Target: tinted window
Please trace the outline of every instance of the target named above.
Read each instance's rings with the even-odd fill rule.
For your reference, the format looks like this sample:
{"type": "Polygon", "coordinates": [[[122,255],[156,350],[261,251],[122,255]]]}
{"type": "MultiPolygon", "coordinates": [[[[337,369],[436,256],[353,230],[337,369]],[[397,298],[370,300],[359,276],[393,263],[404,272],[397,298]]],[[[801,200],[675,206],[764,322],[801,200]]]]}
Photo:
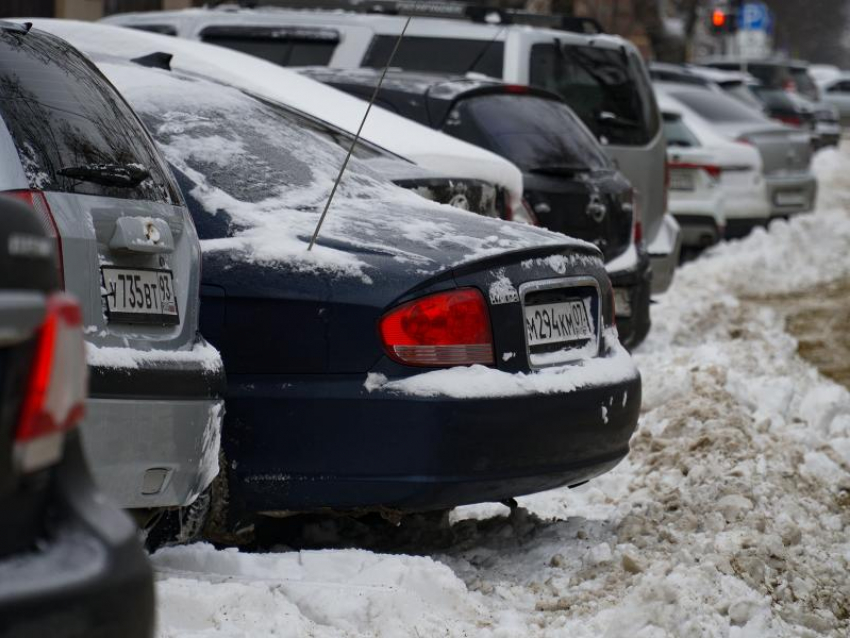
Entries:
{"type": "Polygon", "coordinates": [[[282,66],[303,66],[314,65],[325,66],[329,64],[339,40],[338,34],[335,30],[320,29],[226,26],[228,27],[208,27],[201,32],[201,39],[205,42],[229,48],[258,57],[282,66]]]}
{"type": "Polygon", "coordinates": [[[444,132],[491,150],[511,160],[524,171],[573,170],[599,169],[609,166],[608,161],[599,144],[565,104],[557,101],[526,95],[485,95],[462,100],[452,109],[443,125],[444,132]]]}
{"type": "Polygon", "coordinates": [[[146,133],[134,114],[119,95],[87,60],[64,41],[35,31],[26,34],[0,28],[0,114],[12,136],[24,171],[33,189],[179,203],[176,186],[146,133]],[[136,176],[127,187],[108,185],[106,173],[116,170],[133,171],[136,176]],[[146,178],[137,169],[141,167],[150,174],[146,178]]]}
{"type": "Polygon", "coordinates": [[[791,68],[791,75],[797,90],[800,94],[812,100],[816,101],[820,99],[818,87],[805,68],[791,68]]]}
{"type": "MultiPolygon", "coordinates": [[[[502,78],[504,46],[502,42],[489,40],[467,40],[454,38],[428,37],[415,37],[405,36],[392,62],[393,67],[409,70],[464,74],[468,72],[475,72],[496,78],[502,78]]],[[[374,38],[362,66],[373,68],[382,68],[386,65],[398,39],[395,35],[390,36],[380,35],[374,38]]]]}
{"type": "Polygon", "coordinates": [[[850,93],[850,81],[842,81],[832,85],[828,90],[829,93],[850,93]]]}
{"type": "Polygon", "coordinates": [[[758,110],[762,110],[763,106],[762,104],[750,88],[741,82],[730,82],[721,85],[724,91],[729,95],[740,101],[742,103],[750,107],[758,110]]]}
{"type": "Polygon", "coordinates": [[[758,79],[764,86],[776,88],[781,88],[789,77],[788,71],[785,67],[774,64],[770,64],[748,63],[745,70],[758,79]]]}
{"type": "Polygon", "coordinates": [[[680,116],[675,114],[664,114],[663,119],[663,125],[668,147],[696,147],[700,146],[699,141],[690,129],[686,125],[680,116]]]}
{"type": "Polygon", "coordinates": [[[717,122],[762,122],[765,120],[760,113],[723,94],[707,91],[675,91],[670,91],[671,95],[685,104],[707,120],[717,122]]]}
{"type": "Polygon", "coordinates": [[[174,26],[165,24],[128,24],[127,26],[138,30],[172,36],[177,36],[177,31],[174,26]]]}
{"type": "Polygon", "coordinates": [[[657,109],[642,63],[632,54],[626,55],[619,50],[587,46],[564,46],[553,44],[536,44],[532,47],[530,74],[531,84],[559,93],[596,136],[611,144],[646,145],[657,133],[660,125],[657,109]]]}

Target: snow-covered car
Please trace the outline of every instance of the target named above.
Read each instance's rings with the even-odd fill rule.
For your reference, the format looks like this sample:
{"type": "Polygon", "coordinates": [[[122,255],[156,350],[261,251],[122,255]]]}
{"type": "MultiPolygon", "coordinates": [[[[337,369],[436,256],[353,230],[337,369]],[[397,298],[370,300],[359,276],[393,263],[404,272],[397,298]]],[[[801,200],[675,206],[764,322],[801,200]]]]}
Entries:
{"type": "MultiPolygon", "coordinates": [[[[198,40],[260,56],[281,66],[384,67],[407,20],[402,14],[409,9],[420,10],[412,20],[392,65],[408,71],[484,75],[511,83],[536,86],[558,93],[604,144],[606,151],[637,190],[645,242],[652,261],[653,291],[662,292],[670,286],[679,258],[680,239],[678,225],[665,209],[665,148],[658,111],[642,57],[636,47],[626,39],[610,35],[509,23],[509,16],[495,11],[475,12],[472,20],[466,18],[468,5],[454,2],[424,3],[336,2],[340,10],[322,11],[311,5],[304,11],[269,8],[243,9],[232,6],[188,10],[118,14],[103,19],[109,23],[173,34],[176,38],[198,40]],[[377,4],[389,12],[382,15],[369,14],[377,4]],[[490,24],[488,16],[507,20],[490,24]]],[[[283,79],[271,85],[281,93],[275,99],[309,111],[288,100],[285,91],[298,98],[283,79]]],[[[338,124],[318,111],[312,114],[338,124]]]]}
{"type": "MultiPolygon", "coordinates": [[[[88,55],[108,54],[130,59],[145,57],[149,64],[159,64],[204,75],[289,106],[326,122],[353,135],[359,130],[366,108],[364,103],[339,91],[254,56],[212,45],[108,25],[64,20],[33,20],[38,27],[65,38],[88,55]]],[[[528,221],[521,203],[522,177],[518,168],[498,155],[417,124],[384,109],[374,105],[362,131],[362,139],[408,161],[395,163],[388,175],[396,183],[437,201],[468,207],[483,199],[485,205],[475,211],[488,215],[493,207],[499,215],[528,221]],[[497,201],[492,205],[485,192],[496,189],[497,201]]]]}
{"type": "Polygon", "coordinates": [[[745,236],[756,226],[765,226],[770,219],[771,210],[759,152],[750,145],[730,141],[714,132],[712,126],[688,107],[669,96],[659,94],[658,101],[662,113],[668,147],[669,187],[669,207],[683,228],[684,246],[699,248],[716,243],[719,239],[745,236]]]}
{"type": "Polygon", "coordinates": [[[753,145],[760,152],[771,205],[771,216],[781,217],[809,211],[814,208],[818,182],[811,169],[812,149],[810,134],[770,120],[763,113],[748,107],[732,97],[704,87],[666,82],[655,82],[657,92],[673,97],[708,122],[714,131],[730,140],[753,145]]]}
{"type": "Polygon", "coordinates": [[[163,508],[190,507],[216,475],[224,375],[219,355],[198,333],[200,247],[193,223],[174,178],[136,115],[96,68],[67,42],[35,28],[4,22],[0,28],[0,191],[26,203],[46,227],[57,249],[60,282],[81,303],[92,387],[81,429],[83,446],[99,487],[121,507],[137,509],[143,520],[162,521],[163,508]]]}
{"type": "Polygon", "coordinates": [[[228,516],[214,515],[240,529],[245,515],[321,509],[424,510],[499,499],[586,480],[613,467],[625,455],[637,421],[641,388],[639,373],[615,334],[612,290],[599,251],[593,245],[534,227],[495,220],[433,203],[397,187],[356,157],[352,158],[312,251],[307,247],[345,155],[331,129],[292,110],[199,76],[95,57],[98,67],[115,83],[140,115],[173,166],[201,237],[204,251],[201,330],[222,352],[229,379],[223,445],[226,474],[228,516]]]}
{"type": "MultiPolygon", "coordinates": [[[[536,88],[481,79],[394,70],[387,72],[381,91],[381,102],[401,115],[501,155],[523,170],[524,199],[537,223],[546,228],[594,243],[602,251],[615,292],[618,328],[621,342],[631,349],[642,342],[650,328],[651,273],[648,255],[643,244],[641,223],[637,213],[632,186],[606,155],[597,140],[558,95],[536,88]]],[[[381,78],[381,71],[369,69],[330,69],[325,66],[299,69],[303,74],[367,100],[381,78]]]]}
{"type": "Polygon", "coordinates": [[[78,428],[85,406],[87,379],[81,311],[76,301],[60,289],[55,241],[49,237],[43,221],[29,207],[15,199],[0,195],[0,521],[0,635],[10,638],[44,636],[67,638],[86,636],[123,636],[127,638],[149,638],[153,633],[154,611],[153,577],[135,527],[128,516],[104,500],[91,481],[82,452],[78,428]]]}

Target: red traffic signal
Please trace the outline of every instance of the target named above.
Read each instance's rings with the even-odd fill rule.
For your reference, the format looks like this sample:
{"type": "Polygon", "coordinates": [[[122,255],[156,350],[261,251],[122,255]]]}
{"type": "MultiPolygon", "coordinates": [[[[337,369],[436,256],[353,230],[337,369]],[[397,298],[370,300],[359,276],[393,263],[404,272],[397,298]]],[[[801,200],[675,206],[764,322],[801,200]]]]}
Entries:
{"type": "Polygon", "coordinates": [[[726,13],[721,9],[717,8],[713,10],[712,17],[712,25],[715,30],[723,30],[727,23],[727,17],[726,13]]]}

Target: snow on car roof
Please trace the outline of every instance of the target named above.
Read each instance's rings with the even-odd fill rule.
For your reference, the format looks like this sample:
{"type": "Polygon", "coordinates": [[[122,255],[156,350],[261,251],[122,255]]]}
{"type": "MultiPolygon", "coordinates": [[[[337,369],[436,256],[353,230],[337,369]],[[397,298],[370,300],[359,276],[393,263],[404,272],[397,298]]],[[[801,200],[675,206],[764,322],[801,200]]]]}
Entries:
{"type": "MultiPolygon", "coordinates": [[[[65,20],[31,19],[35,26],[64,38],[86,54],[119,56],[130,59],[156,52],[173,53],[171,67],[204,75],[247,90],[310,114],[351,133],[357,132],[366,108],[365,102],[290,70],[253,56],[221,47],[179,38],[108,25],[65,20]]],[[[510,190],[515,200],[520,199],[523,187],[522,176],[518,168],[500,156],[411,121],[379,107],[373,107],[363,130],[363,138],[387,149],[441,175],[477,179],[500,185],[510,190]]]]}

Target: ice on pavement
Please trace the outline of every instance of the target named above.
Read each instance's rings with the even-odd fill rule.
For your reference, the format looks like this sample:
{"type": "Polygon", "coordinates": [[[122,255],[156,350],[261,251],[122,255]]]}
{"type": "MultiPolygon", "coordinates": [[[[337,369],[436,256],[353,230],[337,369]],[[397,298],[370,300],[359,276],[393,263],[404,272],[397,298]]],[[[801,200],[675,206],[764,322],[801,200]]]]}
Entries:
{"type": "Polygon", "coordinates": [[[694,637],[753,638],[847,636],[850,628],[850,392],[826,379],[799,357],[778,313],[752,299],[762,294],[794,291],[850,273],[850,152],[821,152],[816,167],[822,181],[819,211],[720,247],[680,271],[670,290],[653,309],[655,328],[636,358],[644,379],[644,409],[630,457],[612,472],[574,491],[563,489],[519,499],[521,507],[512,514],[493,504],[461,508],[452,514],[454,543],[404,548],[424,556],[329,550],[258,554],[218,551],[205,544],[162,551],[153,557],[158,574],[160,636],[512,636],[630,638],[694,637]]]}

